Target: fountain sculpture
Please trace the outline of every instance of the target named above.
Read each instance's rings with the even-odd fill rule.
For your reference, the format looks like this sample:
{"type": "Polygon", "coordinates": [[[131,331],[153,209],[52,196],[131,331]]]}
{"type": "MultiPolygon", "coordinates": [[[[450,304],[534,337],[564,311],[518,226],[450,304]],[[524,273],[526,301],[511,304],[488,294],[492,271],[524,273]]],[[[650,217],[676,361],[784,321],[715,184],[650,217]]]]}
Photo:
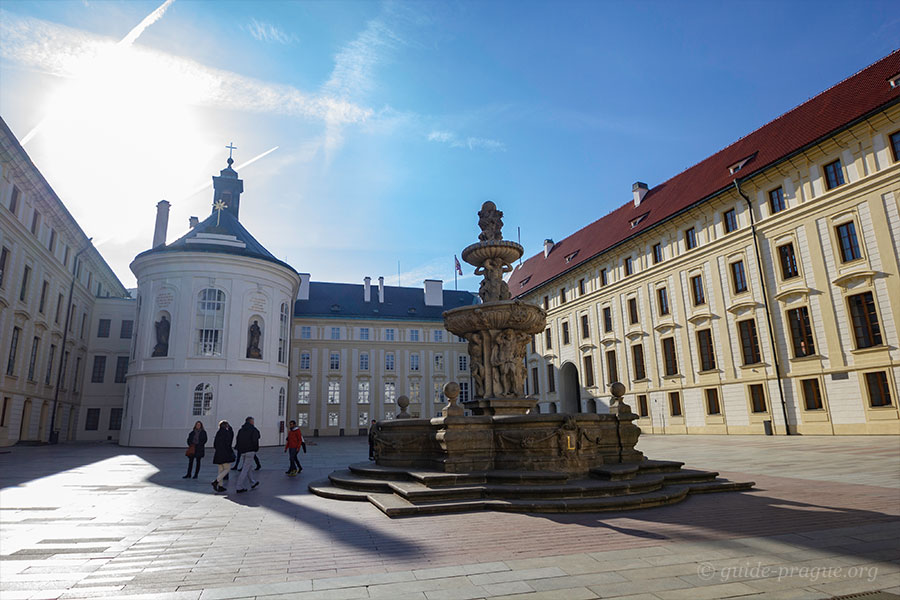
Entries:
{"type": "Polygon", "coordinates": [[[410,419],[404,402],[397,420],[379,422],[375,436],[376,463],[359,463],[331,474],[327,481],[310,483],[310,490],[320,496],[345,500],[368,500],[390,516],[483,509],[530,512],[581,512],[645,507],[677,502],[691,493],[748,489],[753,483],[736,483],[717,478],[717,473],[681,469],[681,462],[647,460],[635,447],[641,430],[632,422],[638,418],[624,400],[625,386],[617,382],[609,386],[612,397],[609,414],[535,414],[537,398],[524,395],[526,348],[531,336],[545,330],[546,313],[539,307],[513,299],[503,276],[524,251],[520,244],[502,239],[502,214],[492,202],[485,202],[479,212],[480,240],[462,250],[462,259],[476,267],[475,274],[484,276],[478,293],[483,303],[444,312],[445,329],[467,340],[475,396],[460,406],[456,401],[461,389],[454,381],[443,386],[448,402],[439,418],[410,419]]]}

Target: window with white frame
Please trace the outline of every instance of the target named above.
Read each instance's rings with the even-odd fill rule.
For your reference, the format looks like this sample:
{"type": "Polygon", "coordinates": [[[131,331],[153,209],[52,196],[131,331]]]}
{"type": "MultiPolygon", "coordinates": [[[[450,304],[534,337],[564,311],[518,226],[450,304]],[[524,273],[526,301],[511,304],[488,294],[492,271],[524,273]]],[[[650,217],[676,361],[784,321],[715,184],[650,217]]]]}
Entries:
{"type": "Polygon", "coordinates": [[[201,356],[221,356],[222,350],[225,303],[225,294],[220,290],[213,288],[205,288],[199,292],[197,308],[197,338],[196,353],[201,356]]]}
{"type": "Polygon", "coordinates": [[[395,367],[395,358],[394,353],[385,353],[385,370],[389,371],[393,371],[395,367]]]}
{"type": "Polygon", "coordinates": [[[329,366],[330,370],[340,370],[340,352],[330,352],[329,366]]]}
{"type": "Polygon", "coordinates": [[[369,404],[370,381],[358,381],[358,398],[357,400],[359,404],[369,404]]]}
{"type": "Polygon", "coordinates": [[[285,387],[281,387],[279,391],[278,402],[278,416],[283,417],[285,413],[286,395],[285,387]]]}
{"type": "Polygon", "coordinates": [[[443,342],[443,330],[434,330],[433,335],[434,342],[438,343],[443,342]]]}
{"type": "Polygon", "coordinates": [[[312,335],[311,334],[311,326],[301,326],[301,333],[300,335],[301,339],[311,339],[312,335]]]}
{"type": "Polygon", "coordinates": [[[327,400],[328,404],[340,404],[340,381],[329,381],[328,383],[327,400]]]}
{"type": "Polygon", "coordinates": [[[410,402],[417,403],[421,401],[420,394],[420,384],[417,380],[409,383],[409,396],[410,402]]]}
{"type": "Polygon", "coordinates": [[[369,355],[366,351],[359,354],[359,369],[362,371],[369,371],[369,355]]]}
{"type": "Polygon", "coordinates": [[[303,351],[300,356],[300,369],[307,370],[311,368],[311,356],[309,352],[303,351]]]}
{"type": "Polygon", "coordinates": [[[334,340],[340,340],[340,328],[338,327],[331,327],[331,339],[334,340]]]}
{"type": "Polygon", "coordinates": [[[434,354],[434,371],[444,372],[444,358],[443,354],[434,354]]]}
{"type": "Polygon", "coordinates": [[[308,413],[299,413],[297,416],[297,420],[298,426],[303,427],[308,427],[309,423],[309,417],[308,413]]]}
{"type": "Polygon", "coordinates": [[[308,405],[310,402],[310,381],[298,381],[297,404],[303,404],[308,405]]]}
{"type": "Polygon", "coordinates": [[[208,383],[200,383],[195,387],[193,397],[193,407],[192,416],[205,416],[210,415],[213,398],[212,386],[208,383]]]}
{"type": "Polygon", "coordinates": [[[288,307],[287,303],[282,303],[280,311],[279,341],[278,346],[278,362],[283,364],[287,362],[288,354],[288,344],[290,321],[288,313],[288,307]]]}
{"type": "Polygon", "coordinates": [[[358,415],[358,427],[366,427],[368,424],[368,411],[361,411],[358,415]]]}
{"type": "Polygon", "coordinates": [[[395,416],[395,411],[391,410],[387,410],[384,414],[385,414],[384,418],[386,419],[384,420],[393,420],[395,416]]]}
{"type": "Polygon", "coordinates": [[[416,353],[410,355],[410,371],[420,371],[420,355],[416,353]]]}
{"type": "Polygon", "coordinates": [[[339,424],[339,416],[337,412],[328,412],[328,427],[337,427],[339,424]]]}
{"type": "Polygon", "coordinates": [[[443,391],[444,384],[441,382],[434,382],[433,386],[434,390],[433,397],[435,403],[442,403],[446,401],[443,391]]]}
{"type": "Polygon", "coordinates": [[[394,403],[396,398],[396,386],[395,382],[390,381],[384,383],[384,403],[394,403]]]}
{"type": "Polygon", "coordinates": [[[458,370],[462,372],[468,371],[468,355],[460,355],[458,358],[458,370]]]}
{"type": "Polygon", "coordinates": [[[369,340],[369,328],[365,327],[359,329],[359,339],[362,340],[369,340]]]}
{"type": "Polygon", "coordinates": [[[409,330],[409,341],[414,342],[418,342],[419,340],[419,330],[417,329],[411,329],[413,330],[409,330]]]}
{"type": "Polygon", "coordinates": [[[459,382],[460,390],[459,401],[464,402],[469,400],[469,386],[468,382],[459,382]]]}
{"type": "Polygon", "coordinates": [[[385,330],[385,341],[394,341],[395,339],[395,330],[392,328],[388,328],[386,329],[385,330]]]}

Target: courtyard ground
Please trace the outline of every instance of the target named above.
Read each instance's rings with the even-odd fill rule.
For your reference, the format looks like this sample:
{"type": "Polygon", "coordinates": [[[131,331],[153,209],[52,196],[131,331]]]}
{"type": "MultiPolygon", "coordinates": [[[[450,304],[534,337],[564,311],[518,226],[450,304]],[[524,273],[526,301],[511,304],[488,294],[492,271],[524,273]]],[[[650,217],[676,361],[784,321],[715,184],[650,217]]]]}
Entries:
{"type": "Polygon", "coordinates": [[[461,600],[481,598],[526,600],[614,598],[665,600],[740,597],[789,599],[825,598],[875,589],[900,594],[900,437],[644,436],[637,447],[651,458],[684,461],[688,467],[715,470],[733,480],[757,482],[751,492],[691,496],[681,504],[638,511],[589,514],[526,514],[480,513],[389,519],[368,503],[331,501],[308,494],[306,484],[367,456],[364,438],[311,438],[301,477],[286,478],[287,458],[278,447],[262,450],[261,486],[245,494],[214,495],[209,483],[216,473],[208,452],[199,479],[182,479],[187,461],[181,450],[121,448],[108,443],[6,448],[0,454],[0,596],[2,600],[99,597],[204,600],[237,598],[319,600],[382,598],[389,600],[461,600]]]}

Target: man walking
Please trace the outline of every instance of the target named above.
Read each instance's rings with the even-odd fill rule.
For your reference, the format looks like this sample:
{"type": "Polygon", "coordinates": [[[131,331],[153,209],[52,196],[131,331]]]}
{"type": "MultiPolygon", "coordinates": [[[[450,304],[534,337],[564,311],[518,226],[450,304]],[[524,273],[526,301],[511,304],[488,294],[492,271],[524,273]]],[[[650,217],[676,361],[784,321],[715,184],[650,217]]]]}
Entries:
{"type": "Polygon", "coordinates": [[[254,417],[247,417],[244,424],[238,432],[236,442],[236,448],[244,458],[243,467],[240,473],[237,484],[237,492],[242,493],[248,491],[247,483],[251,482],[250,489],[256,488],[259,484],[259,481],[255,481],[252,472],[253,459],[259,449],[260,431],[254,427],[254,417]]]}
{"type": "Polygon", "coordinates": [[[369,459],[375,461],[374,451],[374,447],[376,428],[377,423],[375,419],[372,419],[368,432],[369,459]]]}
{"type": "Polygon", "coordinates": [[[290,464],[289,470],[285,472],[289,476],[296,476],[302,469],[297,457],[299,449],[303,447],[305,452],[305,444],[300,430],[295,421],[291,420],[289,424],[290,428],[285,445],[285,452],[289,452],[290,464]]]}

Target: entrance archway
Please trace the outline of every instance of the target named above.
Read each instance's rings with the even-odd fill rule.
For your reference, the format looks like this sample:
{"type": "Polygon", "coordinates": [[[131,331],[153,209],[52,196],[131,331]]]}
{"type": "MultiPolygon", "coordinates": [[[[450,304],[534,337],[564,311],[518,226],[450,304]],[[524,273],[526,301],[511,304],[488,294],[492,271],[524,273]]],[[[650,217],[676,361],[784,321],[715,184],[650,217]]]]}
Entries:
{"type": "Polygon", "coordinates": [[[29,434],[32,405],[32,401],[28,398],[23,405],[22,415],[20,423],[19,441],[26,440],[29,434]]]}
{"type": "Polygon", "coordinates": [[[560,373],[561,387],[560,394],[562,402],[561,412],[574,414],[581,412],[580,391],[580,382],[577,367],[572,363],[568,362],[561,366],[560,373]]]}

